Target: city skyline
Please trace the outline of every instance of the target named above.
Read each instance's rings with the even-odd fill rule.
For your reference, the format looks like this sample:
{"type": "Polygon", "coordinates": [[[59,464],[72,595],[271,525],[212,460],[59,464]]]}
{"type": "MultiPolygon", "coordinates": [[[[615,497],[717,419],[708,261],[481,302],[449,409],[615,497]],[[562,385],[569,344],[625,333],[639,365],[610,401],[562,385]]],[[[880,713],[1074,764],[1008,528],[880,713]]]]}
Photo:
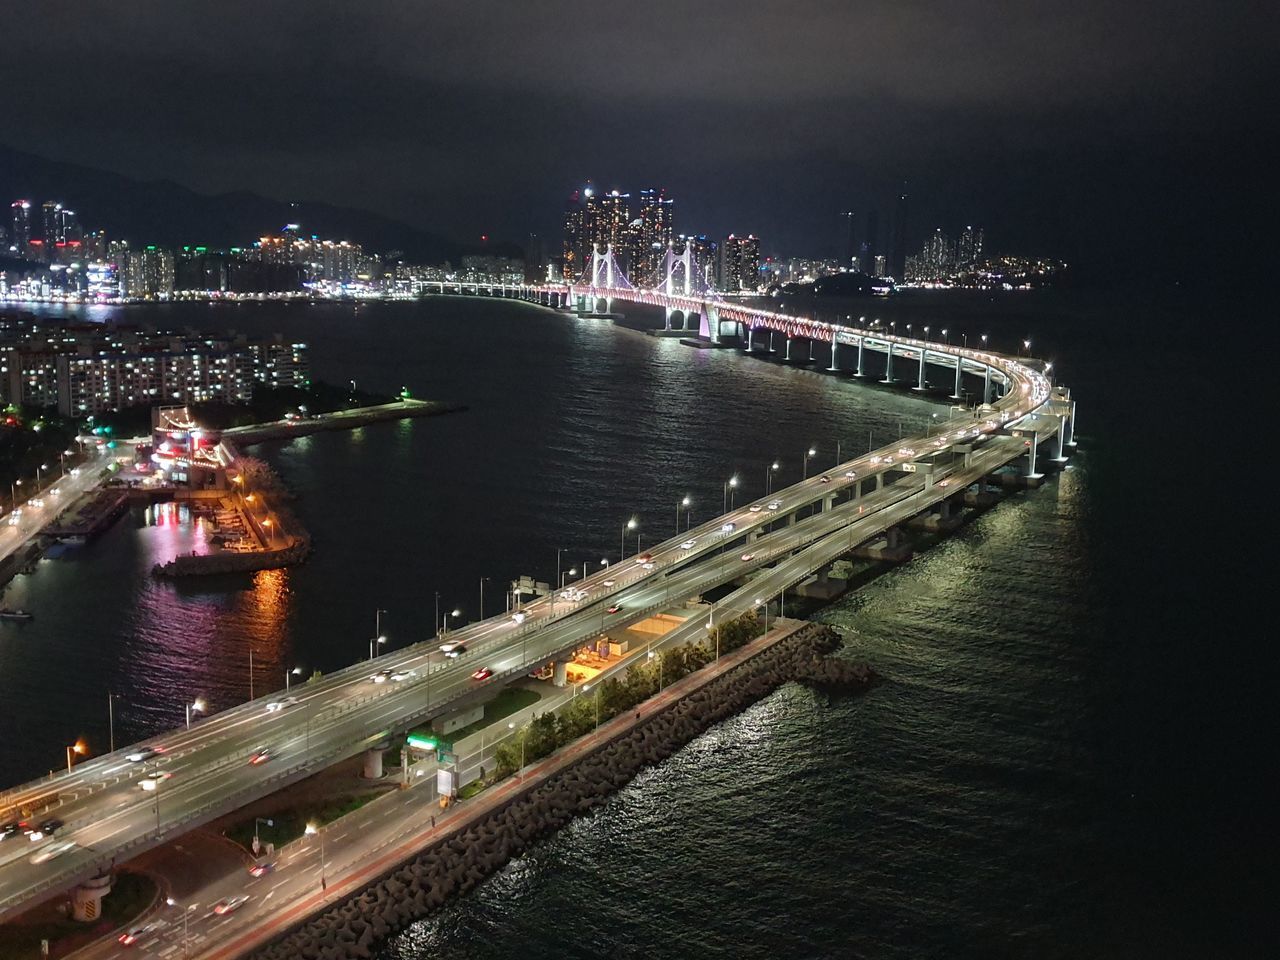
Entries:
{"type": "Polygon", "coordinates": [[[301,33],[283,7],[241,9],[257,25],[251,42],[243,42],[233,4],[224,23],[197,23],[182,9],[127,9],[95,23],[53,23],[38,5],[14,16],[14,35],[56,34],[65,53],[52,77],[34,44],[13,44],[7,52],[6,144],[58,159],[87,162],[143,179],[172,179],[205,193],[247,190],[282,199],[315,199],[369,209],[469,241],[483,234],[516,242],[557,233],[560,211],[546,187],[608,169],[620,185],[657,180],[708,236],[750,229],[788,253],[839,258],[845,238],[838,211],[880,209],[880,234],[887,239],[893,194],[906,181],[921,230],[939,223],[982,222],[1009,247],[1108,269],[1129,249],[1142,265],[1171,271],[1218,252],[1193,255],[1186,233],[1192,222],[1252,211],[1246,198],[1263,171],[1249,131],[1275,68],[1241,9],[1204,23],[1181,9],[1148,21],[1146,13],[1097,3],[996,15],[982,5],[955,6],[928,23],[888,4],[863,10],[743,11],[730,29],[709,11],[696,17],[620,11],[598,21],[570,7],[504,11],[480,26],[464,11],[387,10],[387,17],[308,7],[301,33]],[[219,125],[184,107],[212,90],[235,123],[219,125]],[[610,50],[610,56],[584,62],[556,34],[565,22],[582,31],[582,49],[610,50]],[[309,96],[295,97],[297,67],[273,55],[284,47],[307,65],[309,96]],[[1191,81],[1185,64],[1216,59],[1225,65],[1207,83],[1191,81]],[[660,68],[696,49],[698,68],[692,75],[660,68]],[[1214,155],[1226,158],[1207,185],[1199,174],[1214,155]],[[489,74],[499,68],[522,93],[516,98],[489,74]],[[662,36],[645,31],[652,22],[682,23],[662,36]],[[79,105],[75,111],[45,109],[52,97],[79,105]],[[180,60],[191,67],[171,76],[169,65],[180,60]]]}

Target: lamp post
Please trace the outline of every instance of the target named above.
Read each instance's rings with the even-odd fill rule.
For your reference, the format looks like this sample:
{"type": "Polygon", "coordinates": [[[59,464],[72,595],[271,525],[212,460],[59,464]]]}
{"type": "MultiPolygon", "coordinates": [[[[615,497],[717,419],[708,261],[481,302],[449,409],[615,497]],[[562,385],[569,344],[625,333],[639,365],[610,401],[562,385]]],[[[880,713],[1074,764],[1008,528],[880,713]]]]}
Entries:
{"type": "Polygon", "coordinates": [[[448,634],[448,621],[449,617],[458,618],[462,615],[462,610],[455,608],[454,610],[446,612],[443,616],[442,621],[444,634],[448,634]]]}
{"type": "Polygon", "coordinates": [[[636,529],[639,523],[635,517],[631,517],[622,527],[621,539],[620,562],[625,558],[625,539],[627,531],[636,529]]]}
{"type": "Polygon", "coordinates": [[[17,505],[16,494],[16,486],[19,486],[23,484],[23,480],[19,478],[11,482],[11,509],[17,505]]]}
{"type": "Polygon", "coordinates": [[[115,699],[124,697],[123,695],[113,693],[109,691],[108,696],[109,737],[109,752],[114,753],[115,749],[114,742],[114,703],[115,699]]]}
{"type": "Polygon", "coordinates": [[[732,507],[732,493],[738,485],[738,476],[735,474],[724,483],[722,491],[722,513],[727,513],[732,507]]]}
{"type": "Polygon", "coordinates": [[[192,714],[204,712],[206,705],[202,698],[197,698],[194,702],[185,704],[186,720],[186,729],[191,729],[192,714]]]}
{"type": "MultiPolygon", "coordinates": [[[[196,908],[197,904],[193,904],[182,907],[183,915],[182,952],[184,960],[189,956],[188,947],[189,924],[188,923],[189,913],[196,908]]],[[[171,897],[167,897],[165,902],[169,907],[179,906],[178,902],[171,897]]]]}
{"type": "Polygon", "coordinates": [[[259,825],[264,823],[269,826],[274,826],[274,820],[270,818],[255,818],[254,826],[253,851],[256,858],[260,848],[259,825]]]}
{"type": "Polygon", "coordinates": [[[1030,357],[1031,340],[1026,338],[1023,342],[1023,346],[1027,356],[1030,357]]]}
{"type": "Polygon", "coordinates": [[[86,751],[86,747],[79,739],[77,742],[66,747],[67,765],[67,771],[71,774],[75,755],[83,755],[86,751]]]}
{"type": "Polygon", "coordinates": [[[285,672],[285,690],[288,691],[290,687],[290,680],[291,676],[299,676],[303,673],[301,667],[296,666],[285,672]]]}
{"type": "Polygon", "coordinates": [[[773,473],[780,469],[780,463],[776,460],[770,464],[766,471],[766,496],[768,496],[771,491],[772,477],[773,473]]]}
{"type": "Polygon", "coordinates": [[[815,447],[811,446],[805,451],[803,458],[803,479],[807,479],[807,468],[809,460],[815,456],[817,452],[815,447]]]}
{"type": "Polygon", "coordinates": [[[479,581],[480,598],[479,615],[479,619],[483,620],[485,616],[484,607],[484,584],[491,579],[488,577],[481,577],[479,581]]]}
{"type": "Polygon", "coordinates": [[[275,542],[275,528],[270,518],[265,518],[261,521],[263,526],[267,528],[269,535],[269,541],[271,546],[274,546],[275,542]]]}
{"type": "Polygon", "coordinates": [[[326,861],[323,830],[313,821],[307,823],[304,832],[307,835],[319,835],[320,839],[320,849],[321,857],[320,878],[322,892],[327,888],[326,873],[326,861]]]}
{"type": "Polygon", "coordinates": [[[375,634],[370,640],[370,660],[372,661],[375,657],[375,645],[383,645],[387,642],[387,638],[383,633],[381,629],[381,617],[387,610],[379,608],[375,610],[375,634]]]}
{"type": "Polygon", "coordinates": [[[557,557],[556,580],[553,582],[560,583],[561,581],[561,554],[568,548],[557,548],[557,557]]]}
{"type": "Polygon", "coordinates": [[[757,598],[754,601],[756,605],[761,606],[763,611],[764,629],[767,634],[768,631],[768,615],[767,602],[757,598]]]}
{"type": "MultiPolygon", "coordinates": [[[[598,729],[599,723],[599,717],[600,691],[599,684],[597,684],[594,697],[595,703],[595,728],[598,729]]],[[[587,683],[582,686],[584,692],[591,688],[591,683],[587,683]]]]}
{"type": "Polygon", "coordinates": [[[677,535],[680,531],[679,521],[682,507],[687,511],[692,502],[690,496],[686,495],[676,504],[675,519],[675,532],[677,535]]]}

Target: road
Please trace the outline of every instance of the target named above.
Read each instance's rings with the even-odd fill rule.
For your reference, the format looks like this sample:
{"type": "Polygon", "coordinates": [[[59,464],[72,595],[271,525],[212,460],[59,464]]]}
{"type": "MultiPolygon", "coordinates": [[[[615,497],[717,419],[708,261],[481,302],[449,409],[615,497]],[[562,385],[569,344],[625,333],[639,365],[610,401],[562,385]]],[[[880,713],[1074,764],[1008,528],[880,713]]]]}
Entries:
{"type": "MultiPolygon", "coordinates": [[[[129,762],[130,748],[80,764],[72,771],[0,794],[0,824],[22,808],[66,821],[57,837],[33,843],[18,835],[0,843],[0,915],[72,885],[76,880],[372,746],[412,724],[454,708],[613,627],[622,626],[780,560],[782,569],[763,575],[792,583],[828,561],[814,563],[813,545],[826,541],[826,550],[844,551],[959,489],[932,486],[922,473],[899,473],[904,464],[948,457],[953,448],[982,444],[967,475],[980,475],[1021,454],[1021,442],[999,434],[1048,398],[1048,381],[1025,366],[999,358],[1015,386],[984,420],[959,417],[939,427],[933,436],[912,438],[853,459],[728,513],[573,584],[587,595],[580,603],[549,596],[523,606],[516,618],[507,613],[451,632],[448,639],[464,643],[466,652],[455,659],[445,658],[431,639],[292,689],[296,701],[271,710],[267,696],[149,741],[164,751],[148,763],[129,762]],[[891,471],[895,481],[850,501],[859,484],[891,471]],[[374,670],[404,671],[402,681],[372,682],[374,670]],[[141,782],[151,773],[166,777],[154,790],[143,791],[141,782]],[[470,675],[482,665],[494,672],[487,681],[474,681],[470,675]],[[270,754],[262,764],[249,762],[264,747],[270,754]]],[[[937,470],[954,470],[965,461],[957,457],[937,470]]]]}
{"type": "Polygon", "coordinates": [[[5,514],[0,520],[0,560],[20,550],[28,543],[63,510],[72,505],[76,499],[98,486],[100,482],[98,476],[105,463],[99,452],[95,452],[81,465],[41,490],[39,497],[45,503],[42,508],[33,507],[29,503],[19,505],[20,512],[17,524],[13,523],[14,513],[5,514]]]}

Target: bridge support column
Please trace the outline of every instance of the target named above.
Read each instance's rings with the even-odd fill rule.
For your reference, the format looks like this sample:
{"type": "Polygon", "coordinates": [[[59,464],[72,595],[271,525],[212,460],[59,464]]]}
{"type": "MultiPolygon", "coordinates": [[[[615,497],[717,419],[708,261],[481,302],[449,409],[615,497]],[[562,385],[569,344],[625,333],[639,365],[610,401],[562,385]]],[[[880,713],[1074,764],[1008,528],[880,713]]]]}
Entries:
{"type": "Polygon", "coordinates": [[[752,353],[754,348],[753,344],[754,326],[747,326],[746,349],[746,353],[752,353]]]}
{"type": "Polygon", "coordinates": [[[768,352],[772,354],[776,352],[774,341],[774,330],[769,330],[768,352]]]}
{"type": "Polygon", "coordinates": [[[613,309],[612,305],[613,303],[613,297],[606,297],[605,300],[606,314],[613,314],[613,309]]]}
{"type": "Polygon", "coordinates": [[[927,391],[927,384],[925,378],[925,371],[927,348],[921,347],[919,351],[919,357],[918,380],[917,386],[912,389],[919,392],[927,391]]]}
{"type": "Polygon", "coordinates": [[[815,350],[815,341],[812,339],[810,339],[809,344],[809,362],[814,362],[815,358],[814,352],[815,350]]]}
{"type": "Polygon", "coordinates": [[[988,365],[985,369],[984,377],[983,398],[983,403],[988,405],[991,401],[991,367],[988,365]]]}
{"type": "Polygon", "coordinates": [[[672,324],[673,309],[667,306],[664,311],[665,319],[664,329],[667,331],[671,331],[673,329],[672,324]]]}
{"type": "Polygon", "coordinates": [[[853,375],[860,378],[864,376],[864,338],[859,337],[857,344],[858,349],[856,369],[853,375]]]}
{"type": "Polygon", "coordinates": [[[788,335],[785,345],[785,355],[784,359],[787,361],[791,361],[791,352],[792,338],[788,335]]]}
{"type": "Polygon", "coordinates": [[[885,377],[881,382],[885,384],[893,384],[893,364],[895,343],[891,342],[889,344],[886,366],[886,372],[885,377]]]}
{"type": "Polygon", "coordinates": [[[1038,476],[1036,469],[1037,463],[1038,441],[1038,434],[1032,433],[1029,438],[1030,442],[1027,452],[1027,461],[1024,477],[1033,478],[1038,476]]]}
{"type": "Polygon", "coordinates": [[[1075,447],[1076,443],[1074,440],[1074,421],[1076,413],[1076,403],[1073,399],[1070,403],[1070,412],[1066,420],[1066,433],[1063,441],[1065,446],[1075,447]]]}
{"type": "Polygon", "coordinates": [[[553,685],[559,687],[563,687],[567,685],[567,665],[565,661],[556,661],[553,666],[553,685]]]}
{"type": "Polygon", "coordinates": [[[961,389],[962,369],[962,359],[958,354],[955,361],[955,373],[953,393],[950,399],[957,400],[962,399],[961,389]]]}
{"type": "Polygon", "coordinates": [[[838,359],[838,349],[837,334],[833,330],[831,345],[831,361],[828,370],[834,372],[839,370],[838,359]]]}
{"type": "Polygon", "coordinates": [[[879,490],[883,488],[884,484],[884,473],[880,472],[875,475],[875,490],[879,490]]]}
{"type": "Polygon", "coordinates": [[[101,901],[112,889],[113,879],[110,872],[106,872],[84,882],[75,888],[72,895],[72,915],[74,920],[85,923],[93,923],[102,919],[101,901]]]}
{"type": "Polygon", "coordinates": [[[1061,463],[1066,462],[1067,458],[1064,452],[1064,447],[1063,438],[1065,434],[1067,418],[1066,414],[1060,414],[1058,418],[1058,429],[1052,440],[1051,451],[1051,459],[1056,462],[1061,463]]]}
{"type": "Polygon", "coordinates": [[[362,779],[377,780],[382,778],[384,774],[383,765],[383,754],[390,744],[378,744],[366,751],[363,764],[362,779]]]}
{"type": "Polygon", "coordinates": [[[896,549],[901,545],[902,537],[902,532],[898,527],[894,526],[885,531],[886,546],[890,549],[896,549]]]}

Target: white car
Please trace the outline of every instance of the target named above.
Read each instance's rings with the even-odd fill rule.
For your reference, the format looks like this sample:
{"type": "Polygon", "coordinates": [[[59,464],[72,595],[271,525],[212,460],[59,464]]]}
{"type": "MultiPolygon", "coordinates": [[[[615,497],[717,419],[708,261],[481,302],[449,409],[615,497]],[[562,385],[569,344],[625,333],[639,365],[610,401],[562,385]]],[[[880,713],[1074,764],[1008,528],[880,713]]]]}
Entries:
{"type": "Polygon", "coordinates": [[[724,533],[731,533],[736,529],[736,525],[732,522],[727,522],[722,525],[721,530],[724,533]]]}
{"type": "Polygon", "coordinates": [[[42,509],[45,504],[43,498],[33,498],[28,501],[28,505],[35,509],[42,509]]]}
{"type": "Polygon", "coordinates": [[[46,846],[29,858],[30,863],[37,865],[47,862],[56,858],[75,848],[77,843],[68,840],[55,843],[46,846]]]}
{"type": "Polygon", "coordinates": [[[882,461],[882,457],[878,455],[870,458],[870,463],[873,465],[879,465],[882,461]]]}
{"type": "Polygon", "coordinates": [[[451,657],[456,657],[465,651],[465,646],[459,641],[448,641],[440,646],[440,652],[451,657]]]}
{"type": "Polygon", "coordinates": [[[844,476],[849,479],[854,479],[857,475],[855,471],[851,470],[845,472],[844,476]]]}
{"type": "Polygon", "coordinates": [[[607,579],[603,581],[603,586],[607,588],[613,587],[616,581],[612,579],[607,579]]]}
{"type": "Polygon", "coordinates": [[[381,670],[370,676],[370,681],[376,684],[385,683],[391,676],[391,672],[388,670],[381,670]]]}
{"type": "Polygon", "coordinates": [[[213,905],[212,912],[217,915],[225,915],[233,912],[249,900],[249,895],[238,895],[224,898],[213,905]]]}
{"type": "Polygon", "coordinates": [[[8,521],[9,525],[19,525],[22,517],[22,508],[15,508],[9,516],[8,521]]]}
{"type": "Polygon", "coordinates": [[[775,511],[779,509],[782,505],[782,501],[778,500],[772,500],[766,505],[770,511],[775,511]]]}
{"type": "Polygon", "coordinates": [[[396,682],[401,682],[415,675],[414,670],[402,670],[392,673],[390,676],[391,681],[396,682]]]}
{"type": "Polygon", "coordinates": [[[696,539],[690,539],[685,541],[680,545],[681,549],[688,550],[693,549],[696,544],[696,539]]]}
{"type": "Polygon", "coordinates": [[[273,701],[266,704],[266,711],[269,713],[276,713],[298,704],[298,698],[290,696],[277,701],[273,701]]]}
{"type": "Polygon", "coordinates": [[[126,755],[126,759],[130,762],[137,763],[144,762],[151,759],[159,754],[162,751],[158,748],[150,746],[143,746],[137,751],[126,755]]]}
{"type": "Polygon", "coordinates": [[[749,511],[755,513],[760,512],[763,508],[759,503],[750,505],[749,511]]]}

